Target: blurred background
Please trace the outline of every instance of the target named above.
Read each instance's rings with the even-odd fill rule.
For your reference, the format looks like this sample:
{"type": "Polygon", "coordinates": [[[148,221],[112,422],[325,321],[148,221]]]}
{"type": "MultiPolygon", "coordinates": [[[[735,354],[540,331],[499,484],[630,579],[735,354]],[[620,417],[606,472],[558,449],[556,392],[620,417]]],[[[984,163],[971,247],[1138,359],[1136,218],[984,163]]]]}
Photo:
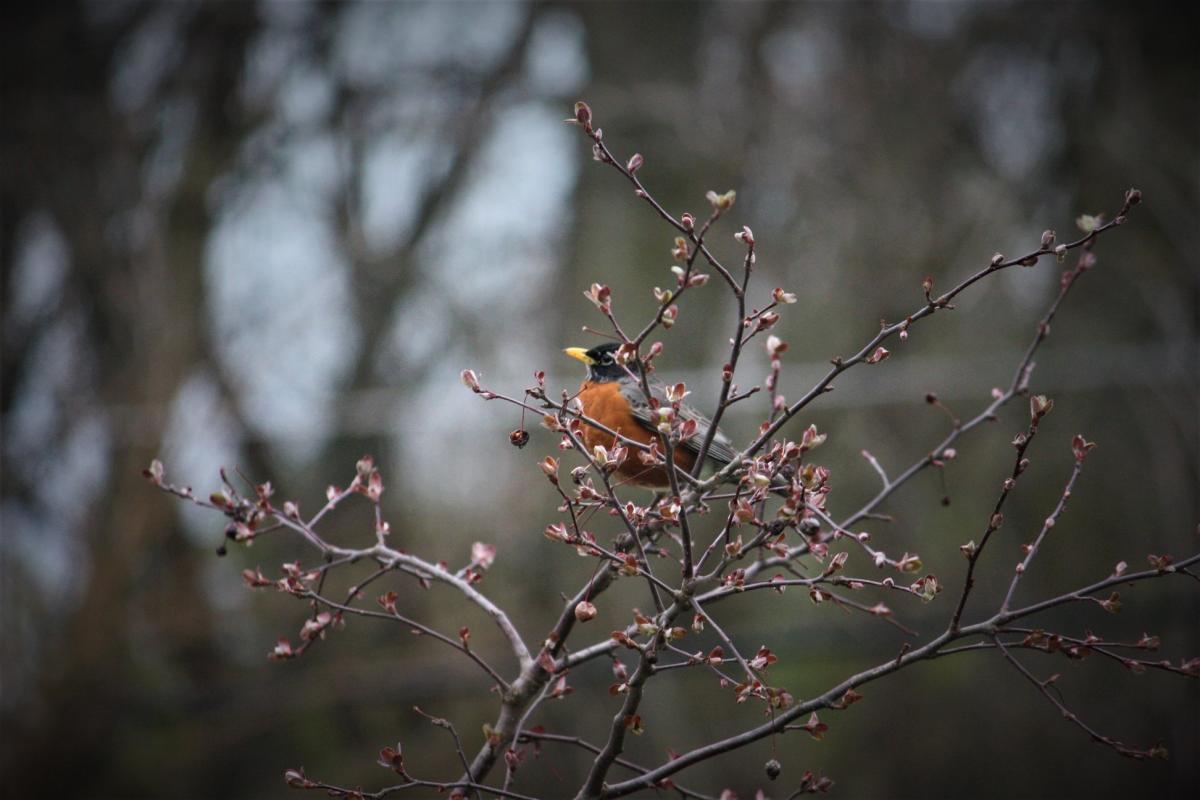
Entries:
{"type": "MultiPolygon", "coordinates": [[[[456,376],[474,367],[489,387],[517,394],[541,368],[553,393],[582,377],[560,348],[593,342],[579,328],[604,322],[580,293],[594,280],[612,285],[619,318],[636,329],[653,307],[652,287],[668,285],[672,234],[562,120],[586,97],[616,154],[644,153],[643,180],[671,211],[706,212],[705,190],[738,189],[738,204],[712,245],[732,265],[741,258],[731,233],[749,223],[759,243],[756,303],[778,285],[800,294],[777,331],[789,342],[783,392],[797,398],[836,356],[856,351],[878,325],[919,308],[923,275],[944,289],[1001,253],[1032,251],[1046,227],[1074,239],[1077,214],[1116,211],[1128,186],[1145,192],[1130,224],[1104,237],[1039,356],[1032,387],[1056,399],[971,608],[984,612],[1062,489],[1076,431],[1099,442],[1066,513],[1020,590],[1027,602],[1106,577],[1119,559],[1143,569],[1147,553],[1189,554],[1197,548],[1198,69],[1195,7],[1154,3],[486,3],[114,2],[19,3],[3,24],[2,336],[1,782],[12,796],[239,798],[285,796],[284,768],[370,789],[393,782],[373,761],[379,747],[401,741],[411,772],[443,780],[459,774],[449,740],[410,709],[451,718],[473,753],[496,709],[480,671],[442,646],[395,626],[356,620],[293,663],[266,660],[278,635],[295,638],[306,609],[291,597],[243,588],[240,570],[314,556],[298,542],[276,537],[216,558],[224,522],[157,493],[139,474],[157,456],[172,480],[211,492],[220,465],[235,466],[313,510],[368,451],[381,463],[393,543],[430,559],[465,564],[473,541],[496,543],[500,553],[482,588],[512,612],[528,642],[538,642],[593,565],[542,538],[556,499],[534,464],[558,442],[539,428],[524,451],[507,444],[517,411],[470,395],[456,376]]],[[[784,776],[768,785],[761,766],[773,749],[766,741],[684,772],[680,783],[704,791],[787,796],[806,768],[833,777],[839,797],[1195,797],[1199,788],[1198,682],[1167,674],[1132,675],[1111,662],[1022,657],[1042,677],[1060,671],[1063,697],[1090,724],[1132,745],[1166,744],[1171,761],[1135,764],[1089,742],[994,653],[930,662],[864,688],[865,702],[823,717],[832,729],[820,743],[800,733],[776,740],[784,776]]],[[[816,456],[833,470],[835,517],[856,509],[878,481],[858,452],[869,448],[894,475],[944,436],[949,421],[922,400],[932,390],[965,419],[1006,382],[1057,287],[1059,268],[1045,263],[996,275],[894,345],[888,362],[851,371],[787,432],[814,422],[831,437],[816,456]]],[[[884,508],[896,521],[867,525],[888,552],[918,552],[949,590],[928,607],[886,598],[900,620],[928,634],[945,624],[965,567],[957,546],[980,536],[1027,411],[1023,400],[960,442],[956,461],[922,475],[884,508]]],[[[793,593],[733,598],[712,611],[748,650],[765,643],[781,657],[771,676],[802,698],[899,652],[902,632],[793,593]]],[[[697,670],[657,678],[628,756],[647,765],[763,719],[697,670]]],[[[1181,577],[1129,588],[1117,617],[1089,604],[1044,618],[1066,634],[1162,635],[1167,659],[1200,655],[1200,592],[1181,577]]],[[[735,312],[717,281],[689,297],[659,361],[663,375],[687,381],[699,406],[711,409],[735,312]]],[[[450,590],[394,580],[402,610],[448,633],[471,625],[473,646],[509,675],[515,667],[488,622],[450,590]]],[[[572,693],[530,722],[599,741],[616,705],[602,660],[571,673],[572,693]]],[[[518,774],[518,792],[569,796],[591,759],[550,745],[518,774]]],[[[623,582],[600,600],[601,618],[577,632],[579,646],[603,637],[649,603],[642,583],[623,582]]],[[[366,509],[353,506],[329,520],[325,536],[348,545],[372,540],[366,509]]],[[[736,439],[754,432],[766,402],[745,402],[726,421],[736,439]]],[[[766,358],[756,346],[739,374],[744,387],[763,380],[766,358]]],[[[855,551],[848,574],[875,574],[855,551]]],[[[708,634],[683,642],[690,651],[715,645],[708,634]]]]}

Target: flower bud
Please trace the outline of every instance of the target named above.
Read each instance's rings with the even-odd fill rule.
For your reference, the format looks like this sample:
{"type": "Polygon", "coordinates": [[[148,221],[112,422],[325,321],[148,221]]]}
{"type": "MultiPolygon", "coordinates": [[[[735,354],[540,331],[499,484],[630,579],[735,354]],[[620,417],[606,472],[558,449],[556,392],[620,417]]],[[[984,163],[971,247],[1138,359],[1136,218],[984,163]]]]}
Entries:
{"type": "Polygon", "coordinates": [[[736,197],[736,191],[732,190],[719,194],[711,190],[706,193],[706,198],[718,213],[726,211],[733,207],[736,197]]]}
{"type": "Polygon", "coordinates": [[[1032,421],[1037,422],[1052,410],[1054,404],[1053,400],[1048,398],[1044,395],[1034,395],[1030,401],[1030,412],[1032,421]]]}
{"type": "Polygon", "coordinates": [[[585,127],[586,130],[591,130],[592,112],[589,106],[583,101],[575,102],[574,111],[574,121],[585,127]]]}
{"type": "Polygon", "coordinates": [[[875,364],[880,362],[889,357],[890,353],[886,348],[879,345],[872,354],[866,357],[865,363],[870,364],[875,364]]]}

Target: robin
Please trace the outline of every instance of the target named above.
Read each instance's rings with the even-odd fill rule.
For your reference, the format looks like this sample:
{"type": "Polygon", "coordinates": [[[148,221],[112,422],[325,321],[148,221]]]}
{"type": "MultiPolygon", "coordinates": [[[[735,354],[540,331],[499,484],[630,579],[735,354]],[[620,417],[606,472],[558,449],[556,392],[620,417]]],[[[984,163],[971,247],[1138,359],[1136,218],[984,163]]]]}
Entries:
{"type": "MultiPolygon", "coordinates": [[[[583,414],[627,438],[646,445],[659,441],[657,430],[660,414],[647,403],[640,381],[640,365],[635,359],[624,365],[618,364],[615,357],[620,343],[610,342],[589,349],[574,347],[565,349],[564,353],[587,364],[588,372],[577,396],[581,403],[583,414]]],[[[682,423],[692,419],[696,424],[695,434],[674,448],[674,463],[689,473],[695,465],[699,450],[711,427],[711,421],[696,410],[681,403],[677,417],[682,423]]],[[[652,488],[662,488],[669,485],[669,477],[664,465],[646,465],[632,453],[617,470],[618,475],[636,485],[652,488]]],[[[730,439],[718,429],[707,452],[706,467],[720,468],[728,464],[735,456],[730,439]]],[[[614,436],[585,423],[583,430],[584,443],[590,450],[600,445],[610,450],[619,443],[614,436]]],[[[671,407],[666,386],[649,376],[647,380],[652,396],[664,407],[671,407]]]]}

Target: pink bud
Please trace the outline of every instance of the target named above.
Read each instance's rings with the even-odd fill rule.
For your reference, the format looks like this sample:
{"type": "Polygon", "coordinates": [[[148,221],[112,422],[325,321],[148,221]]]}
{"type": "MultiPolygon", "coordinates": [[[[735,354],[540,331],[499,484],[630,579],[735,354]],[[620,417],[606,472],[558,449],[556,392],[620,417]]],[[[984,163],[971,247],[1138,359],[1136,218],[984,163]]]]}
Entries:
{"type": "Polygon", "coordinates": [[[574,111],[574,118],[577,123],[583,126],[590,131],[591,128],[592,114],[590,107],[583,101],[575,102],[574,111]]]}
{"type": "Polygon", "coordinates": [[[496,546],[480,542],[476,542],[472,544],[471,553],[471,557],[472,563],[485,570],[491,567],[495,560],[496,554],[496,546]]]}
{"type": "Polygon", "coordinates": [[[1036,395],[1030,398],[1030,412],[1032,421],[1037,422],[1052,410],[1054,402],[1044,395],[1036,395]]]}
{"type": "Polygon", "coordinates": [[[592,283],[590,289],[582,294],[587,298],[603,312],[606,314],[610,307],[611,290],[607,286],[597,283],[592,283]]]}
{"type": "Polygon", "coordinates": [[[729,210],[733,206],[736,199],[736,191],[730,190],[724,193],[720,194],[710,190],[706,193],[706,197],[715,211],[719,213],[729,210]]]}
{"type": "Polygon", "coordinates": [[[574,614],[578,622],[586,622],[594,618],[598,612],[596,606],[590,602],[585,600],[579,602],[574,609],[574,614]]]}

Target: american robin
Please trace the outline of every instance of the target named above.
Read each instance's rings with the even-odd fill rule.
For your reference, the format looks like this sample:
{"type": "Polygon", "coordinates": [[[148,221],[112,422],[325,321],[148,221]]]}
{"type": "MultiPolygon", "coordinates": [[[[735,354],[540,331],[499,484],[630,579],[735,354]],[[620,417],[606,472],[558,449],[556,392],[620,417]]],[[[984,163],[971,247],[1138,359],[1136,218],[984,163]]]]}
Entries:
{"type": "MultiPolygon", "coordinates": [[[[647,402],[640,383],[640,366],[635,359],[623,366],[614,359],[619,343],[609,342],[588,350],[580,347],[567,348],[564,353],[587,364],[588,372],[578,394],[584,415],[629,439],[648,445],[659,440],[656,432],[660,416],[647,402]]],[[[674,463],[688,472],[693,468],[701,446],[711,427],[711,421],[696,410],[681,403],[678,414],[679,422],[695,421],[695,433],[675,448],[674,463]]],[[[661,488],[669,485],[669,475],[663,465],[646,465],[634,452],[617,468],[617,474],[633,484],[651,488],[661,488]]],[[[717,429],[707,453],[708,466],[718,469],[729,463],[735,456],[730,438],[717,429]]],[[[583,428],[583,443],[590,449],[600,445],[610,450],[619,443],[613,436],[586,423],[583,428]]],[[[665,407],[671,407],[666,386],[647,375],[651,395],[665,407]]]]}

